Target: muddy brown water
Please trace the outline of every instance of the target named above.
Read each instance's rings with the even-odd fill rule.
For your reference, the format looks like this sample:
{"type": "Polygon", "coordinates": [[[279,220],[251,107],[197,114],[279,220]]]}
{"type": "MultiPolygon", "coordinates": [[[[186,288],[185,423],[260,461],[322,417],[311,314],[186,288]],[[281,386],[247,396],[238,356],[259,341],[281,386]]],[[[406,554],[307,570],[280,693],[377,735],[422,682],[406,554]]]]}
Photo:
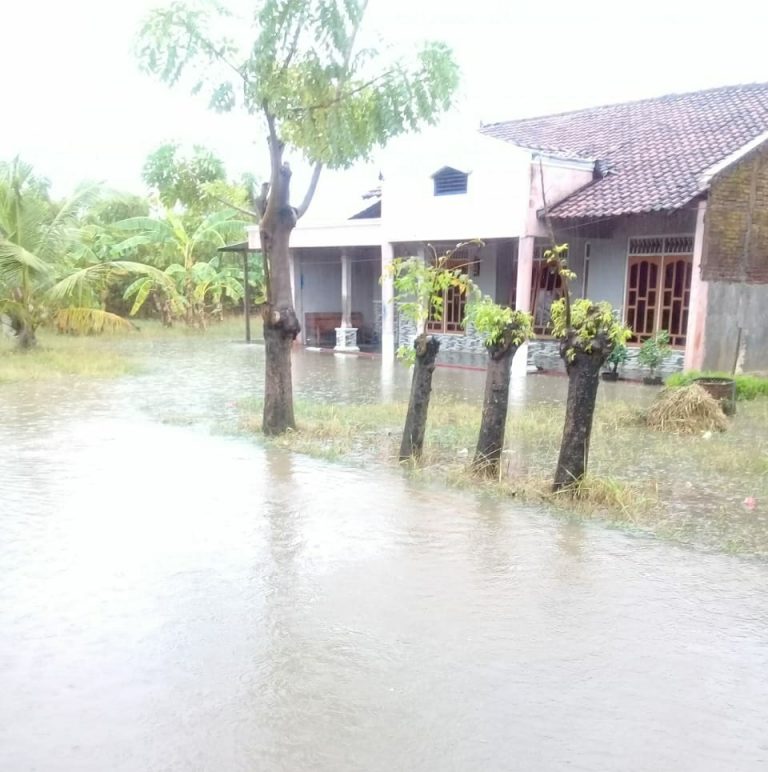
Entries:
{"type": "MultiPolygon", "coordinates": [[[[184,340],[156,344],[146,373],[114,381],[61,381],[1,387],[0,401],[0,770],[20,770],[766,770],[768,762],[768,568],[763,562],[697,553],[655,540],[554,519],[533,508],[420,489],[394,472],[330,465],[210,431],[234,417],[232,402],[259,384],[261,349],[184,340]]],[[[297,392],[311,399],[366,401],[407,390],[407,371],[382,372],[379,361],[307,354],[297,357],[297,392]]],[[[513,401],[560,399],[563,383],[530,379],[513,392],[513,401]]],[[[456,394],[473,398],[483,375],[464,369],[437,372],[456,394]]]]}

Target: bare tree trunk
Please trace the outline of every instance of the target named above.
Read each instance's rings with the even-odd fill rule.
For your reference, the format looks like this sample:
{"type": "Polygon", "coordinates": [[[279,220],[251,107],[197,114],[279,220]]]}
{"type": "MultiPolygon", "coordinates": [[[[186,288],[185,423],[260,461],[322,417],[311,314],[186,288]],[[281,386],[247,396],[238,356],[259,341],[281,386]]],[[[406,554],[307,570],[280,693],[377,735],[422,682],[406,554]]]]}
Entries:
{"type": "Polygon", "coordinates": [[[491,478],[498,477],[501,457],[504,444],[511,372],[511,364],[518,347],[503,341],[500,345],[486,347],[489,355],[481,424],[476,451],[472,464],[473,470],[477,473],[491,478]]]}
{"type": "Polygon", "coordinates": [[[291,351],[293,342],[301,329],[293,304],[290,282],[289,253],[289,239],[297,220],[297,211],[290,206],[289,197],[291,172],[287,164],[281,164],[273,174],[268,203],[260,225],[260,232],[267,279],[268,301],[262,308],[265,345],[265,387],[263,421],[262,428],[266,435],[277,435],[295,427],[293,403],[291,351]]]}
{"type": "MultiPolygon", "coordinates": [[[[593,350],[589,352],[577,349],[571,362],[566,361],[569,380],[565,422],[558,462],[553,487],[555,492],[571,487],[583,479],[587,470],[590,441],[597,392],[600,381],[600,371],[607,355],[599,344],[595,344],[593,350]]],[[[567,343],[561,345],[561,353],[566,351],[567,343]]]]}
{"type": "Polygon", "coordinates": [[[400,462],[410,459],[419,459],[422,455],[427,418],[431,392],[432,377],[435,367],[435,361],[440,345],[439,340],[433,336],[427,336],[421,333],[414,342],[414,346],[416,353],[409,404],[399,455],[400,462]]]}
{"type": "Polygon", "coordinates": [[[19,350],[27,351],[35,347],[37,344],[36,334],[34,328],[24,322],[20,322],[16,334],[16,344],[19,350]]]}

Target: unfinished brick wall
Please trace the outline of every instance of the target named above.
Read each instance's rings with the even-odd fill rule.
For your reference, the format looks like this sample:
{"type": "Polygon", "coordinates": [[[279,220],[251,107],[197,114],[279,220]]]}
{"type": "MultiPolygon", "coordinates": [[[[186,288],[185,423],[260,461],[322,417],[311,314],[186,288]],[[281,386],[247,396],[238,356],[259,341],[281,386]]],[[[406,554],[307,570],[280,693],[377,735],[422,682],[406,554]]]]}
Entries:
{"type": "Polygon", "coordinates": [[[712,180],[707,208],[705,240],[702,262],[702,279],[709,281],[768,283],[768,142],[722,172],[712,180]]]}

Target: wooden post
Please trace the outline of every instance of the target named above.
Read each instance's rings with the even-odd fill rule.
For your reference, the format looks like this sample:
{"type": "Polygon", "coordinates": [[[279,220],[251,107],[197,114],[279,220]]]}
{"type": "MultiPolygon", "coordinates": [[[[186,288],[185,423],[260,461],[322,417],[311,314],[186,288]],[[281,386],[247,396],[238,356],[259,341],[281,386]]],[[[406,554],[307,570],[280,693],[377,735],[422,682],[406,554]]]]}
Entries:
{"type": "Polygon", "coordinates": [[[686,338],[684,365],[684,370],[698,370],[702,369],[705,351],[705,343],[706,321],[708,298],[708,283],[701,278],[701,267],[705,234],[706,200],[698,203],[693,252],[692,277],[689,299],[689,311],[686,338]]]}
{"type": "Polygon", "coordinates": [[[249,269],[248,262],[250,253],[247,249],[243,254],[244,268],[244,305],[245,327],[245,337],[246,343],[251,343],[250,313],[249,289],[249,269]]]}

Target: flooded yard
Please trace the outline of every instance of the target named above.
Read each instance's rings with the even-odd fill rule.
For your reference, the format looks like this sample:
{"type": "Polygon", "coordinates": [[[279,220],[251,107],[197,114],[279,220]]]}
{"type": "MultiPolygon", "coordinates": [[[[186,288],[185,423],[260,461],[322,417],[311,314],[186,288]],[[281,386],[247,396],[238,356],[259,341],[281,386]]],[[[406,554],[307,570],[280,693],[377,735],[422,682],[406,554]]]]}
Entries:
{"type": "MultiPolygon", "coordinates": [[[[142,372],[112,380],[56,380],[0,386],[0,764],[1,770],[563,770],[763,770],[768,768],[768,563],[721,554],[707,554],[648,537],[550,517],[543,509],[513,501],[429,488],[383,465],[356,467],[324,462],[224,433],[239,421],[238,400],[262,387],[262,348],[193,339],[155,341],[142,372]]],[[[371,359],[301,353],[295,359],[297,392],[303,399],[350,404],[398,401],[407,397],[409,371],[371,359]]],[[[565,379],[533,376],[515,384],[512,411],[561,403],[565,379]]],[[[483,372],[445,368],[436,375],[443,393],[475,405],[481,401],[483,372]]],[[[632,386],[602,389],[602,400],[648,401],[650,391],[632,386]]]]}

